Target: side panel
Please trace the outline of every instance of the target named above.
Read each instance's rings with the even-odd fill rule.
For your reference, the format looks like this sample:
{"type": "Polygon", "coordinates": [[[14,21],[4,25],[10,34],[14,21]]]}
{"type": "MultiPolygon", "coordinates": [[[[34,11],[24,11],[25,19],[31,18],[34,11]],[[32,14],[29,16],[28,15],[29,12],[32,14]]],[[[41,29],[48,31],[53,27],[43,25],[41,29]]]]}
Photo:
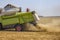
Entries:
{"type": "Polygon", "coordinates": [[[31,22],[35,20],[33,16],[32,12],[28,12],[24,13],[18,13],[15,15],[13,15],[9,16],[11,15],[7,16],[2,16],[2,24],[5,25],[15,24],[18,23],[22,24],[23,23],[31,22]]]}
{"type": "Polygon", "coordinates": [[[34,18],[32,13],[31,12],[27,12],[25,13],[21,13],[20,18],[20,23],[25,23],[34,21],[34,18]]]}
{"type": "Polygon", "coordinates": [[[7,16],[3,17],[5,16],[2,16],[2,23],[3,25],[7,25],[19,23],[19,21],[18,17],[14,16],[9,17],[7,16]]]}

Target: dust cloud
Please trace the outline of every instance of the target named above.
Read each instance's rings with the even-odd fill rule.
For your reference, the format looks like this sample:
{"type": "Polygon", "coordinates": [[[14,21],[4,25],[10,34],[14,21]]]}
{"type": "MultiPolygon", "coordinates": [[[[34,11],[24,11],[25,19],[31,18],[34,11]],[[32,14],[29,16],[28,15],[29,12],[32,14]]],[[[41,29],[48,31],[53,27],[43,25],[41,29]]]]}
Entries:
{"type": "Polygon", "coordinates": [[[42,17],[44,18],[40,18],[40,20],[38,22],[37,26],[33,26],[33,25],[28,23],[25,29],[26,30],[37,31],[41,31],[54,32],[60,32],[60,21],[59,17],[52,17],[54,18],[50,17],[42,17]]]}

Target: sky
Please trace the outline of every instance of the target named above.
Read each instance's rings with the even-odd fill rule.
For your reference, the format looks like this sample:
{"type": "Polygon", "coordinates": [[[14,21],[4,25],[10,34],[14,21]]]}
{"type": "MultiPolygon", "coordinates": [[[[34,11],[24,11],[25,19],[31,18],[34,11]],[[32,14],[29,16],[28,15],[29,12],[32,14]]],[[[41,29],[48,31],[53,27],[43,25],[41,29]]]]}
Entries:
{"type": "Polygon", "coordinates": [[[46,16],[60,16],[60,0],[0,0],[0,8],[2,8],[8,4],[12,4],[18,6],[16,7],[21,7],[23,11],[26,11],[26,8],[28,8],[32,11],[36,10],[35,11],[39,14],[37,15],[46,16]]]}

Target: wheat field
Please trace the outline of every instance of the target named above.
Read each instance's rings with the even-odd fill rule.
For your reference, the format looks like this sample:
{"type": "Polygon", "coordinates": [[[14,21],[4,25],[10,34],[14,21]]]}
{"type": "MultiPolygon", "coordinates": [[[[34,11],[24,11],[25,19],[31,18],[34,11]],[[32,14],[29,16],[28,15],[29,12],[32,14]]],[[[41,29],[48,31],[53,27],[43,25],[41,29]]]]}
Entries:
{"type": "Polygon", "coordinates": [[[13,31],[7,30],[0,31],[0,40],[60,40],[60,17],[40,17],[40,21],[39,19],[38,23],[36,27],[31,24],[27,24],[27,27],[24,29],[28,31],[24,31],[20,32],[15,31],[11,30],[13,31]]]}

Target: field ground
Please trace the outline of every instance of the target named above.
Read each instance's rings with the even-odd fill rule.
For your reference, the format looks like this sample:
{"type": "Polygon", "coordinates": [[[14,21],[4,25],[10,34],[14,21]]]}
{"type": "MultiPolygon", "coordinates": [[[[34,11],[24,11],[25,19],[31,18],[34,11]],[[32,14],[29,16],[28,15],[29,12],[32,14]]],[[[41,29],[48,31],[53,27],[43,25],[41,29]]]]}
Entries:
{"type": "Polygon", "coordinates": [[[60,40],[60,33],[47,32],[15,32],[9,31],[11,32],[7,31],[0,31],[0,40],[60,40]]]}
{"type": "Polygon", "coordinates": [[[9,30],[6,30],[6,31],[5,30],[4,31],[0,31],[0,40],[60,40],[60,30],[57,29],[60,29],[60,17],[40,17],[39,26],[40,26],[40,29],[37,29],[37,28],[33,27],[30,25],[31,27],[28,27],[26,28],[27,30],[39,30],[39,31],[36,31],[36,32],[34,31],[34,32],[31,31],[31,32],[30,31],[22,31],[22,32],[11,31],[11,30],[9,31],[9,30]],[[47,30],[47,32],[44,31],[43,32],[41,32],[42,30],[47,30]],[[42,29],[41,31],[40,29],[42,29]],[[54,29],[54,30],[53,29],[54,29]],[[56,31],[57,30],[57,31],[56,31]],[[40,32],[39,31],[40,31],[40,32]],[[56,31],[56,32],[55,31],[56,31]]]}

